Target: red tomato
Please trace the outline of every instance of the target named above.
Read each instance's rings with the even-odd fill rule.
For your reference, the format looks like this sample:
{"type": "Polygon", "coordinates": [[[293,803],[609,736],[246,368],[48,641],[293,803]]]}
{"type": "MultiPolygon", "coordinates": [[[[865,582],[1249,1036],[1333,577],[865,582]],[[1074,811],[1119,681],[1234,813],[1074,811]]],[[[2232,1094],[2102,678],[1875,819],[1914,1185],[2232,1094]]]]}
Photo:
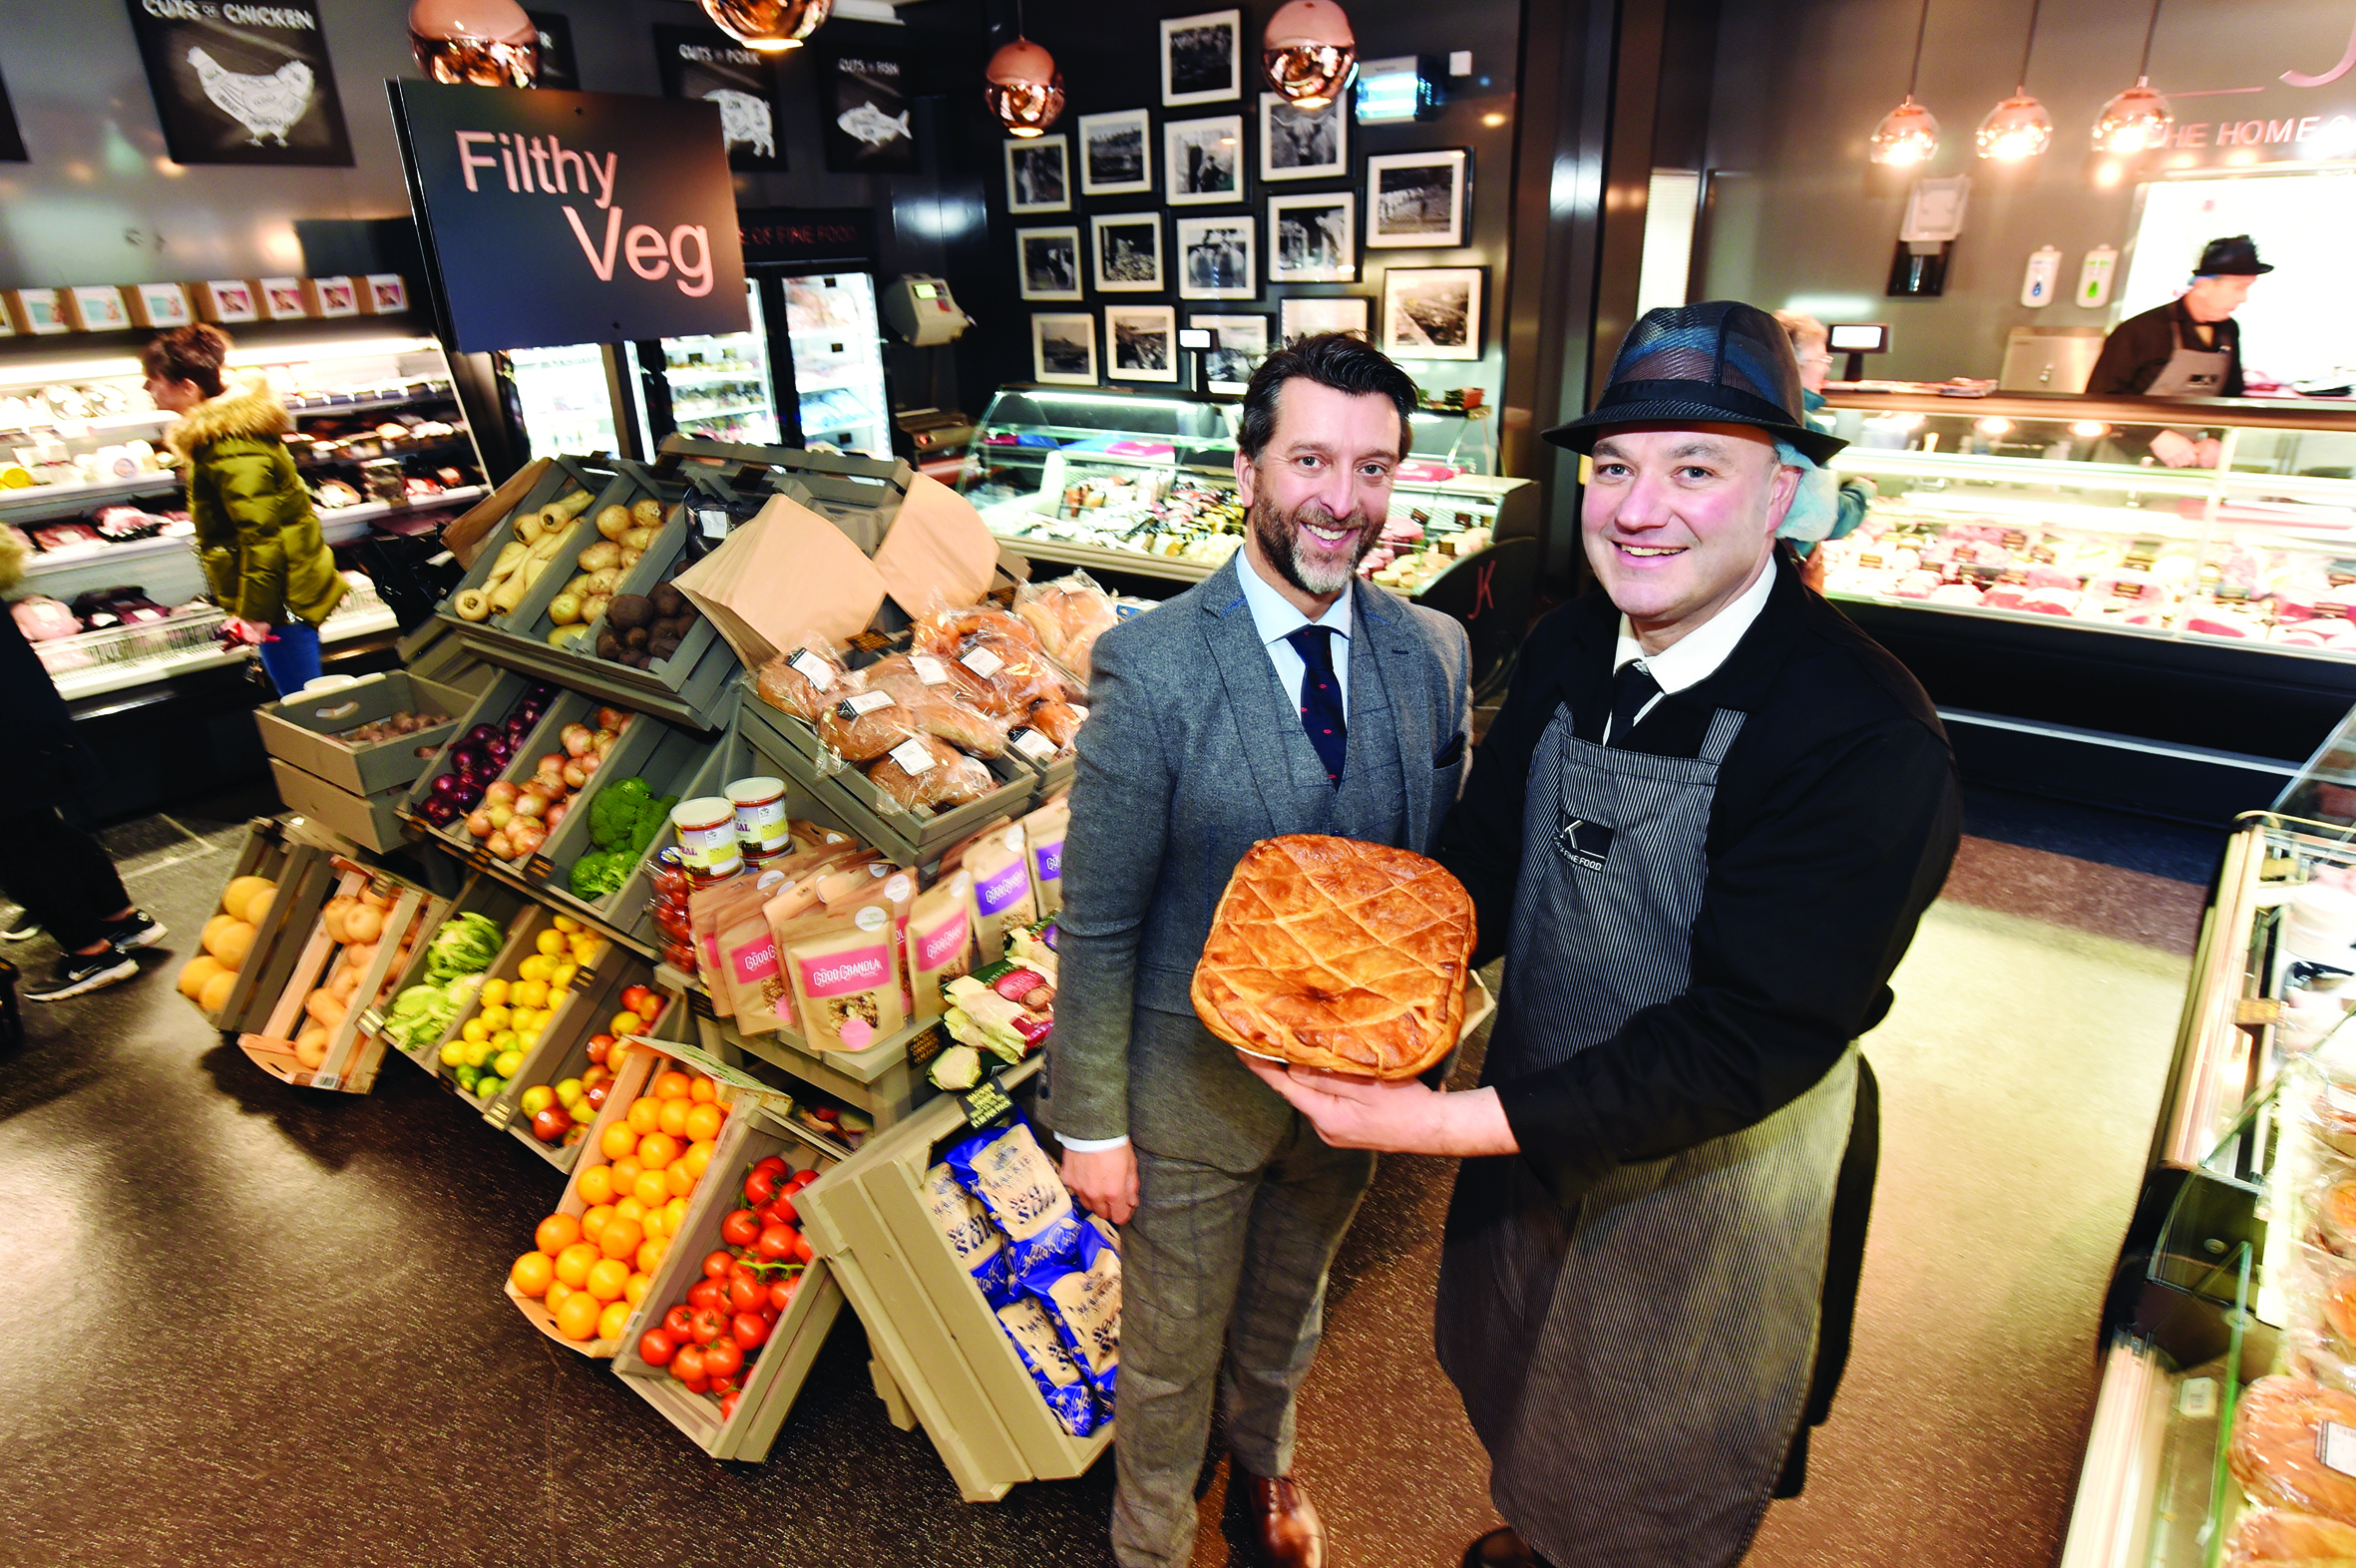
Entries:
{"type": "Polygon", "coordinates": [[[758,1212],[765,1223],[799,1224],[798,1210],[788,1197],[780,1194],[758,1212]]]}
{"type": "Polygon", "coordinates": [[[797,1234],[789,1225],[771,1224],[763,1229],[755,1245],[755,1253],[765,1261],[793,1261],[796,1255],[797,1234]]]}
{"type": "Polygon", "coordinates": [[[676,1355],[678,1347],[674,1339],[664,1330],[649,1330],[641,1336],[638,1346],[638,1355],[647,1365],[655,1367],[668,1367],[676,1355]]]}
{"type": "Polygon", "coordinates": [[[701,1394],[707,1393],[711,1387],[708,1377],[698,1377],[693,1379],[683,1380],[683,1386],[692,1393],[701,1394]]]}
{"type": "Polygon", "coordinates": [[[692,1318],[691,1337],[697,1345],[707,1347],[728,1334],[732,1315],[723,1307],[699,1308],[692,1318]]]}
{"type": "Polygon", "coordinates": [[[754,1170],[767,1170],[781,1180],[791,1174],[791,1165],[781,1156],[773,1154],[756,1161],[750,1168],[754,1170]]]}
{"type": "Polygon", "coordinates": [[[722,1239],[733,1247],[749,1247],[757,1240],[761,1226],[759,1218],[750,1209],[737,1209],[724,1216],[721,1228],[722,1239]]]}
{"type": "Polygon", "coordinates": [[[819,1173],[814,1170],[804,1170],[793,1173],[784,1183],[788,1192],[797,1192],[819,1179],[819,1173]]]}
{"type": "Polygon", "coordinates": [[[754,1261],[746,1258],[739,1258],[732,1264],[727,1276],[727,1283],[732,1283],[739,1279],[759,1280],[761,1272],[754,1261]]]}
{"type": "Polygon", "coordinates": [[[743,1351],[755,1350],[767,1342],[770,1331],[770,1323],[756,1311],[740,1311],[733,1317],[730,1331],[732,1340],[743,1351]]]}
{"type": "Polygon", "coordinates": [[[759,1279],[747,1277],[740,1277],[731,1280],[729,1287],[729,1307],[734,1313],[741,1314],[755,1311],[767,1298],[767,1288],[759,1279]]]}
{"type": "Polygon", "coordinates": [[[674,1305],[665,1315],[661,1326],[664,1332],[670,1335],[675,1343],[686,1340],[691,1337],[693,1309],[687,1304],[674,1305]]]}
{"type": "Polygon", "coordinates": [[[735,1379],[712,1377],[710,1381],[710,1392],[725,1398],[741,1391],[741,1384],[735,1379]]]}
{"type": "Polygon", "coordinates": [[[732,1265],[737,1261],[734,1255],[725,1249],[716,1249],[706,1255],[701,1266],[703,1275],[710,1279],[725,1279],[732,1265]]]}
{"type": "Polygon", "coordinates": [[[732,1389],[721,1397],[719,1409],[723,1422],[731,1417],[734,1413],[739,1400],[739,1392],[732,1389]]]}
{"type": "Polygon", "coordinates": [[[688,1292],[688,1304],[692,1309],[717,1308],[725,1302],[725,1282],[705,1278],[697,1282],[688,1292]]]}
{"type": "Polygon", "coordinates": [[[771,1308],[781,1313],[790,1303],[801,1277],[797,1274],[771,1283],[769,1288],[771,1308]]]}
{"type": "Polygon", "coordinates": [[[782,1308],[772,1298],[766,1301],[757,1309],[760,1316],[773,1328],[782,1316],[782,1308]]]}
{"type": "Polygon", "coordinates": [[[806,1265],[814,1261],[814,1250],[807,1238],[801,1231],[794,1231],[794,1237],[796,1260],[806,1265]]]}
{"type": "Polygon", "coordinates": [[[756,1166],[747,1176],[743,1185],[743,1199],[747,1207],[758,1209],[772,1201],[778,1195],[780,1176],[756,1166]]]}
{"type": "Polygon", "coordinates": [[[703,1348],[703,1362],[707,1375],[717,1378],[733,1378],[743,1368],[743,1354],[738,1345],[731,1339],[722,1336],[703,1348]]]}
{"type": "Polygon", "coordinates": [[[669,1367],[670,1375],[690,1385],[707,1377],[703,1348],[689,1345],[678,1348],[669,1367]]]}

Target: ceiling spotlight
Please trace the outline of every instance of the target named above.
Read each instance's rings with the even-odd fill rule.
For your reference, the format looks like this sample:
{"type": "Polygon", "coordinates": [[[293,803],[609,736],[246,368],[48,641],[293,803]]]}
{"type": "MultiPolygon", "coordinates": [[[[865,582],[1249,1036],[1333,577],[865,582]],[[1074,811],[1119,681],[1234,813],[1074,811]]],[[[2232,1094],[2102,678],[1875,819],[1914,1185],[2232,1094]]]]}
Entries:
{"type": "Polygon", "coordinates": [[[1263,66],[1269,82],[1280,96],[1302,110],[1322,110],[1347,91],[1356,73],[1355,34],[1346,12],[1332,0],[1289,0],[1273,15],[1263,35],[1263,66]]]}
{"type": "Polygon", "coordinates": [[[701,0],[702,9],[722,30],[753,51],[772,53],[801,47],[807,38],[829,19],[834,0],[701,0]]]}
{"type": "Polygon", "coordinates": [[[2129,156],[2162,147],[2175,122],[2166,99],[2149,86],[2149,66],[2161,0],[2154,0],[2136,84],[2110,99],[2092,130],[2096,150],[2129,156]]]}
{"type": "Polygon", "coordinates": [[[1926,28],[1929,0],[1922,0],[1906,94],[1900,105],[1881,120],[1869,142],[1869,162],[1894,167],[1912,167],[1928,162],[1938,147],[1938,123],[1928,110],[1915,102],[1912,95],[1917,82],[1926,28]]]}
{"type": "Polygon", "coordinates": [[[1980,158],[2002,162],[2015,162],[2042,155],[2050,147],[2054,123],[2042,104],[2028,94],[2025,85],[2036,36],[2041,0],[2034,0],[2015,94],[1999,103],[1982,122],[1974,138],[1980,158]]]}
{"type": "Polygon", "coordinates": [[[1015,138],[1036,138],[1055,122],[1064,107],[1065,96],[1062,79],[1050,52],[1020,36],[994,53],[985,69],[984,99],[990,111],[1015,138]]]}

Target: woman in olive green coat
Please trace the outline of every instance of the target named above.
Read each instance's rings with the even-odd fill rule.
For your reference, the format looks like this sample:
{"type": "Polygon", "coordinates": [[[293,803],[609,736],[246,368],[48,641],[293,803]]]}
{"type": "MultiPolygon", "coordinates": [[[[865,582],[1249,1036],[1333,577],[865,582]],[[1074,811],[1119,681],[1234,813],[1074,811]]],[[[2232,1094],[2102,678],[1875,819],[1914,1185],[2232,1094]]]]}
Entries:
{"type": "Polygon", "coordinates": [[[348,589],[325,543],[309,496],[282,440],[293,420],[259,373],[224,384],[222,369],[230,340],[216,327],[197,323],[161,334],[144,349],[148,392],[159,408],[183,417],[165,433],[165,442],[183,463],[197,552],[211,593],[244,639],[253,642],[272,683],[282,695],[297,690],[321,672],[317,628],[348,589]]]}

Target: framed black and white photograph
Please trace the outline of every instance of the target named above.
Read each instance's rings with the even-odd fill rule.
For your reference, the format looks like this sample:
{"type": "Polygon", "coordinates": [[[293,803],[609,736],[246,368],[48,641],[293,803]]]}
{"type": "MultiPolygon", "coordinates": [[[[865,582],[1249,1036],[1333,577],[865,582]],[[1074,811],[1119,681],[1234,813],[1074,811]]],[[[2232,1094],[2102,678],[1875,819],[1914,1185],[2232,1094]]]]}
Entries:
{"type": "Polygon", "coordinates": [[[1162,247],[1162,224],[1159,212],[1102,215],[1091,218],[1094,287],[1101,292],[1160,292],[1166,287],[1162,247]]]}
{"type": "Polygon", "coordinates": [[[746,49],[729,35],[709,27],[656,26],[653,30],[660,81],[666,98],[703,100],[717,105],[730,169],[741,172],[782,172],[788,168],[774,113],[777,59],[746,49]]]}
{"type": "Polygon", "coordinates": [[[1476,267],[1385,268],[1383,280],[1382,328],[1377,346],[1395,358],[1477,361],[1481,356],[1484,268],[1476,267]]]}
{"type": "Polygon", "coordinates": [[[1304,337],[1339,332],[1367,339],[1369,334],[1371,300],[1363,296],[1330,296],[1326,297],[1288,297],[1280,303],[1280,339],[1288,343],[1304,337]]]}
{"type": "Polygon", "coordinates": [[[1263,181],[1281,181],[1347,177],[1350,172],[1347,139],[1349,94],[1337,98],[1319,111],[1304,111],[1273,93],[1260,95],[1260,170],[1263,181]]]}
{"type": "Polygon", "coordinates": [[[1257,297],[1256,226],[1249,213],[1218,217],[1177,217],[1175,223],[1180,298],[1188,299],[1249,299],[1257,297]]]}
{"type": "Polygon", "coordinates": [[[1466,226],[1468,152],[1460,149],[1430,152],[1374,156],[1367,160],[1367,230],[1364,241],[1368,248],[1442,248],[1463,245],[1466,226]]]}
{"type": "Polygon", "coordinates": [[[1171,205],[1229,203],[1243,199],[1243,120],[1241,115],[1167,123],[1164,128],[1165,148],[1166,199],[1171,205]]]}
{"type": "Polygon", "coordinates": [[[1191,329],[1209,329],[1214,335],[1212,347],[1204,351],[1205,385],[1212,394],[1242,396],[1248,389],[1249,379],[1269,350],[1270,318],[1263,314],[1236,315],[1190,315],[1186,324],[1191,329]]]}
{"type": "Polygon", "coordinates": [[[1242,20],[1238,9],[1163,20],[1161,24],[1162,102],[1166,108],[1239,99],[1241,95],[1242,20]]]}
{"type": "Polygon", "coordinates": [[[902,60],[878,54],[848,54],[820,57],[820,91],[828,169],[852,173],[913,173],[920,167],[919,151],[913,129],[913,99],[902,60]]]}
{"type": "Polygon", "coordinates": [[[1080,183],[1083,196],[1146,194],[1154,191],[1150,158],[1150,117],[1146,109],[1082,116],[1077,123],[1081,158],[1080,183]]]}
{"type": "Polygon", "coordinates": [[[1119,380],[1177,382],[1179,353],[1175,307],[1167,305],[1111,305],[1104,308],[1106,349],[1109,357],[1109,378],[1119,380]]]}
{"type": "Polygon", "coordinates": [[[1272,283],[1305,282],[1350,282],[1356,280],[1356,194],[1349,192],[1273,196],[1268,200],[1269,278],[1272,283]]]}
{"type": "MultiPolygon", "coordinates": [[[[354,162],[316,0],[283,0],[263,7],[131,2],[129,11],[170,156],[176,164],[351,167],[354,162]]],[[[70,23],[71,9],[59,16],[70,23]]]]}
{"type": "Polygon", "coordinates": [[[1084,298],[1079,229],[1075,226],[1017,229],[1019,295],[1025,300],[1076,300],[1084,298]]]}
{"type": "Polygon", "coordinates": [[[1068,211],[1072,202],[1068,163],[1068,139],[1062,134],[1026,140],[1010,139],[1003,143],[1006,178],[1007,209],[1012,214],[1068,211]]]}
{"type": "Polygon", "coordinates": [[[1035,381],[1044,384],[1096,386],[1099,382],[1094,317],[1086,313],[1033,313],[1031,317],[1035,381]]]}

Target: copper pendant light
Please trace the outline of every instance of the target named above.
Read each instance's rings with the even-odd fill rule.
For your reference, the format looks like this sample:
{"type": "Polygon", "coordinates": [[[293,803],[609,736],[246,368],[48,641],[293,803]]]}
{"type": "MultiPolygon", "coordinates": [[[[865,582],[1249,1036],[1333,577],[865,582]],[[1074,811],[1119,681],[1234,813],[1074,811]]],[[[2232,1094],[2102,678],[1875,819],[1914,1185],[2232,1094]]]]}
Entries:
{"type": "Polygon", "coordinates": [[[1983,121],[1974,136],[1979,157],[1986,160],[2016,162],[2044,154],[2051,144],[2054,129],[2051,117],[2039,101],[2027,93],[2025,84],[2037,30],[2041,0],[2033,0],[2028,32],[2015,94],[1999,103],[1983,121]]]}
{"type": "Polygon", "coordinates": [[[1289,0],[1273,15],[1263,34],[1263,67],[1268,80],[1280,96],[1302,110],[1321,111],[1348,90],[1356,74],[1357,60],[1354,31],[1346,12],[1333,0],[1289,0]]]}
{"type": "Polygon", "coordinates": [[[415,0],[407,19],[414,57],[430,81],[447,84],[529,88],[536,82],[539,63],[537,27],[515,0],[415,0]]]}
{"type": "Polygon", "coordinates": [[[1901,103],[1880,121],[1869,141],[1869,162],[1896,167],[1911,167],[1926,164],[1938,148],[1939,130],[1936,119],[1913,99],[1927,24],[1928,0],[1922,1],[1907,91],[1901,103]]]}
{"type": "Polygon", "coordinates": [[[2164,97],[2149,86],[2149,66],[2161,0],[2154,0],[2136,84],[2110,99],[2093,128],[2093,141],[2097,150],[2126,156],[2156,149],[2163,145],[2174,124],[2172,112],[2164,97]]]}
{"type": "Polygon", "coordinates": [[[753,51],[772,53],[801,47],[805,40],[830,18],[833,0],[701,0],[702,9],[722,30],[753,51]]]}
{"type": "Polygon", "coordinates": [[[1017,139],[1036,138],[1057,121],[1065,102],[1063,80],[1050,53],[1024,36],[1022,8],[1017,0],[1017,39],[996,50],[985,66],[984,100],[991,114],[1017,139]]]}

